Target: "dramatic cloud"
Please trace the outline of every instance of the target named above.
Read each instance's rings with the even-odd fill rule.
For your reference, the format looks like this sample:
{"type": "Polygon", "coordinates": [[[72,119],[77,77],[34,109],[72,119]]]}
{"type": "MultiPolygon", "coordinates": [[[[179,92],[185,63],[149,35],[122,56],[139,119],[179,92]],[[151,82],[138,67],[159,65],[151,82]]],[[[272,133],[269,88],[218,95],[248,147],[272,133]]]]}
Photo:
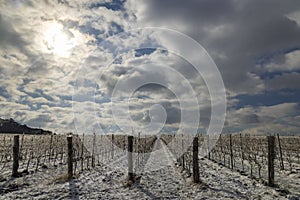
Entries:
{"type": "MultiPolygon", "coordinates": [[[[298,0],[226,0],[222,1],[210,0],[192,0],[183,2],[178,0],[145,0],[135,1],[131,0],[55,1],[31,1],[13,0],[0,3],[0,93],[1,117],[13,118],[22,123],[59,132],[93,132],[101,127],[107,132],[120,130],[115,119],[111,102],[115,98],[115,106],[121,116],[118,120],[130,128],[142,129],[151,123],[165,122],[165,130],[171,131],[178,130],[181,123],[184,109],[190,111],[192,117],[194,112],[198,112],[191,100],[198,101],[200,113],[199,129],[207,129],[210,122],[212,102],[205,80],[213,75],[203,71],[205,78],[200,75],[192,64],[206,65],[205,54],[201,54],[193,48],[171,34],[153,33],[138,28],[155,27],[174,30],[185,34],[203,46],[216,64],[225,84],[228,110],[226,120],[226,130],[232,131],[239,130],[262,132],[263,127],[283,132],[299,132],[300,101],[299,75],[300,71],[300,5],[298,0]],[[126,96],[130,97],[129,108],[130,124],[122,115],[128,115],[126,96]],[[133,91],[130,90],[140,82],[149,82],[133,91]],[[181,50],[178,52],[168,51],[167,47],[181,50]],[[197,98],[191,98],[191,90],[196,94],[197,98]],[[123,90],[115,94],[117,86],[123,90]]],[[[213,102],[218,107],[221,97],[213,102]]]]}
{"type": "MultiPolygon", "coordinates": [[[[300,64],[299,60],[298,51],[300,44],[300,37],[299,14],[300,6],[295,0],[287,1],[229,1],[188,1],[188,3],[183,3],[179,1],[141,1],[137,4],[129,0],[127,3],[128,8],[133,9],[136,16],[139,26],[161,26],[181,31],[195,39],[206,48],[216,63],[222,75],[227,91],[228,96],[231,100],[233,108],[229,108],[236,116],[240,115],[236,107],[250,105],[274,105],[278,103],[291,102],[298,94],[298,99],[294,102],[299,104],[299,81],[298,72],[300,64]],[[272,99],[268,93],[264,99],[262,94],[272,92],[272,99]],[[258,95],[257,101],[261,102],[255,102],[255,95],[258,95]],[[252,101],[246,100],[248,95],[252,101]],[[277,103],[276,99],[282,99],[277,103]]],[[[239,126],[243,128],[243,125],[260,122],[257,114],[244,114],[239,121],[239,126]]],[[[274,119],[273,123],[279,125],[280,121],[274,119]]],[[[242,112],[247,112],[247,110],[239,110],[242,112]]],[[[234,117],[230,114],[227,118],[234,117]]],[[[295,108],[299,113],[299,107],[295,108]]]]}

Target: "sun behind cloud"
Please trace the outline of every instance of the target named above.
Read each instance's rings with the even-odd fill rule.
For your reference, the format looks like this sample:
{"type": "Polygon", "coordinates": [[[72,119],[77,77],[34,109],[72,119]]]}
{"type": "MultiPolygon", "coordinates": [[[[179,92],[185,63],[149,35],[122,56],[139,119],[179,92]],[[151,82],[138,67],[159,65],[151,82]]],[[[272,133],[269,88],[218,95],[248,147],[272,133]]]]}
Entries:
{"type": "Polygon", "coordinates": [[[76,39],[73,34],[72,32],[73,31],[66,28],[61,24],[57,22],[47,22],[44,27],[43,40],[44,50],[49,51],[55,55],[61,57],[68,57],[71,53],[72,49],[75,47],[76,43],[76,39]]]}

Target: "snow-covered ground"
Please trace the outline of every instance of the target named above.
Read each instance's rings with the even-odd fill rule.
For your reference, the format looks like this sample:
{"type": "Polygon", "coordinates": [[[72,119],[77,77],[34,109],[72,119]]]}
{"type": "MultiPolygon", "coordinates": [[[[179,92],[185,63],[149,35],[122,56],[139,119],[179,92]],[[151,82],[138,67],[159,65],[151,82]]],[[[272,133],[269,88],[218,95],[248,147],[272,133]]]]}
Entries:
{"type": "Polygon", "coordinates": [[[115,168],[104,166],[97,166],[93,169],[83,171],[74,179],[70,181],[66,181],[62,175],[67,171],[65,167],[61,167],[46,169],[40,169],[36,172],[19,178],[12,179],[9,172],[5,173],[2,171],[0,176],[0,199],[300,199],[296,194],[285,194],[272,188],[268,187],[237,172],[233,172],[228,169],[206,159],[200,160],[200,172],[201,184],[193,184],[190,179],[175,164],[175,160],[164,143],[157,139],[154,149],[160,149],[159,156],[151,155],[145,167],[145,172],[141,175],[137,175],[137,181],[133,185],[128,186],[125,173],[121,171],[116,171],[115,168]],[[160,163],[163,167],[157,168],[160,163]]]}

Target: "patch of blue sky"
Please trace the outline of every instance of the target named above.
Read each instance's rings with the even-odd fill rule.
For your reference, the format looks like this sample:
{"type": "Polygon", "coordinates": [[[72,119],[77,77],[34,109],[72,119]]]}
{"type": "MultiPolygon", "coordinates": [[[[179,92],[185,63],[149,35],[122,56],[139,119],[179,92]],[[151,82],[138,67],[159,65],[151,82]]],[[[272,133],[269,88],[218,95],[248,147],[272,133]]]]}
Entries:
{"type": "Polygon", "coordinates": [[[5,97],[3,98],[9,99],[11,96],[6,89],[6,88],[0,86],[0,96],[5,97]]]}
{"type": "MultiPolygon", "coordinates": [[[[34,102],[34,103],[28,100],[27,100],[26,96],[21,96],[20,100],[16,102],[24,105],[29,105],[27,106],[31,109],[29,110],[35,111],[41,109],[43,105],[45,105],[49,107],[62,107],[60,108],[70,107],[72,106],[71,102],[72,98],[64,96],[58,96],[60,99],[60,101],[56,101],[38,102],[34,102]]],[[[37,95],[32,95],[35,96],[37,95]]],[[[35,98],[34,96],[33,98],[35,98]]]]}
{"type": "Polygon", "coordinates": [[[111,22],[109,28],[108,32],[104,32],[106,31],[104,30],[97,29],[92,26],[92,22],[90,22],[83,25],[79,26],[78,25],[79,30],[84,33],[91,35],[96,39],[95,43],[97,44],[101,44],[102,41],[111,36],[115,35],[124,31],[124,28],[119,24],[115,22],[111,22]]]}
{"type": "Polygon", "coordinates": [[[140,99],[150,99],[150,97],[146,95],[138,95],[137,98],[140,99]]]}
{"type": "Polygon", "coordinates": [[[109,34],[110,36],[116,34],[123,32],[124,32],[124,28],[122,26],[115,22],[111,22],[111,26],[109,32],[109,34]]]}
{"type": "Polygon", "coordinates": [[[35,94],[37,94],[39,98],[39,96],[40,96],[48,100],[49,101],[54,101],[53,97],[49,95],[45,94],[45,92],[41,89],[35,89],[35,94]]]}
{"type": "Polygon", "coordinates": [[[296,103],[300,104],[300,90],[294,89],[283,89],[281,90],[273,91],[262,93],[264,94],[249,95],[245,94],[234,97],[234,99],[236,99],[239,101],[235,104],[234,108],[238,109],[247,106],[255,106],[253,107],[262,106],[271,106],[280,104],[285,103],[296,103]]]}
{"type": "Polygon", "coordinates": [[[50,107],[54,106],[54,104],[52,103],[42,103],[36,102],[34,103],[23,98],[24,99],[22,99],[19,101],[16,102],[19,103],[23,105],[27,105],[31,111],[36,111],[40,109],[41,109],[42,105],[46,105],[50,107]]]}
{"type": "Polygon", "coordinates": [[[112,64],[122,64],[123,60],[124,59],[120,56],[116,57],[113,61],[112,64]]]}
{"type": "Polygon", "coordinates": [[[118,45],[114,43],[114,37],[120,33],[123,33],[124,31],[123,27],[120,25],[114,22],[112,22],[108,31],[108,32],[103,31],[105,30],[99,30],[94,28],[89,24],[83,25],[79,27],[81,32],[88,34],[94,37],[96,39],[87,43],[90,45],[96,45],[98,49],[104,49],[109,51],[110,52],[115,53],[115,55],[119,54],[119,47],[118,45]]]}
{"type": "Polygon", "coordinates": [[[53,97],[52,97],[49,95],[45,94],[45,92],[43,90],[39,89],[35,89],[34,92],[31,92],[25,91],[25,85],[23,84],[19,86],[18,87],[17,89],[22,92],[33,98],[43,97],[44,98],[49,101],[54,101],[53,97]]]}
{"type": "Polygon", "coordinates": [[[86,24],[78,26],[79,30],[84,33],[94,36],[96,38],[100,39],[99,36],[100,35],[104,33],[104,31],[102,30],[96,29],[91,26],[91,23],[86,23],[86,24]]]}
{"type": "Polygon", "coordinates": [[[124,10],[124,3],[127,1],[125,0],[113,0],[109,2],[105,2],[93,3],[88,6],[88,8],[93,9],[101,7],[104,7],[111,10],[115,11],[120,10],[124,10]]]}
{"type": "Polygon", "coordinates": [[[121,59],[121,55],[128,53],[130,51],[134,51],[136,57],[138,57],[142,55],[150,54],[157,50],[158,47],[161,54],[168,54],[168,51],[164,50],[164,46],[163,48],[155,39],[148,38],[150,37],[144,38],[143,42],[138,45],[139,46],[134,46],[134,47],[130,45],[126,46],[120,45],[120,43],[115,41],[123,40],[125,41],[130,38],[132,33],[128,32],[123,32],[123,30],[121,26],[115,24],[114,26],[118,27],[117,28],[117,32],[116,30],[114,35],[109,36],[105,39],[101,40],[98,41],[99,49],[103,50],[104,49],[113,54],[113,56],[116,60],[112,62],[119,64],[122,60],[121,59]]]}
{"type": "Polygon", "coordinates": [[[139,57],[145,55],[149,55],[156,51],[156,48],[143,48],[139,49],[135,49],[135,57],[139,57]]]}
{"type": "Polygon", "coordinates": [[[94,102],[98,104],[107,103],[111,102],[111,100],[109,96],[105,95],[97,95],[95,94],[94,98],[94,102]]]}
{"type": "Polygon", "coordinates": [[[58,96],[60,99],[66,101],[64,100],[71,101],[72,100],[72,96],[70,95],[58,95],[58,96]]]}

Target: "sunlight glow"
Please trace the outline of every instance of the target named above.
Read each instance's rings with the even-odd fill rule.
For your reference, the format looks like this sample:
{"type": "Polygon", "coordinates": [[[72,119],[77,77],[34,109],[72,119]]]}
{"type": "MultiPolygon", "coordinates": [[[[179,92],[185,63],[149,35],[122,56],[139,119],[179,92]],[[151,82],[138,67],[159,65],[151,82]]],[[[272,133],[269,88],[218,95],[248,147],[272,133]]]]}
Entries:
{"type": "Polygon", "coordinates": [[[45,31],[43,37],[43,42],[47,49],[49,51],[58,56],[63,57],[68,57],[71,53],[72,48],[76,45],[76,40],[71,30],[64,28],[62,24],[55,22],[50,22],[52,23],[47,23],[44,28],[45,31]]]}

